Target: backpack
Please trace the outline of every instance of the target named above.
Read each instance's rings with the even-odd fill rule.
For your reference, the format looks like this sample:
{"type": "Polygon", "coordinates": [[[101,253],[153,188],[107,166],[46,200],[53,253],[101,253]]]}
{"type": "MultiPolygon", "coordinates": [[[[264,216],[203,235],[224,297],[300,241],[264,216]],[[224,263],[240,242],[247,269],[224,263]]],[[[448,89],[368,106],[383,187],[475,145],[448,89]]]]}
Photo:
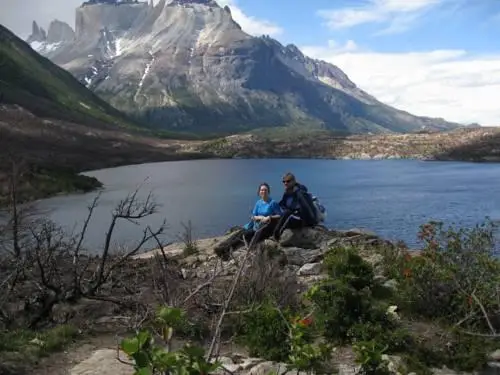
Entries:
{"type": "Polygon", "coordinates": [[[325,206],[321,203],[318,197],[311,195],[312,200],[316,219],[317,223],[322,223],[325,221],[327,214],[325,206]]]}

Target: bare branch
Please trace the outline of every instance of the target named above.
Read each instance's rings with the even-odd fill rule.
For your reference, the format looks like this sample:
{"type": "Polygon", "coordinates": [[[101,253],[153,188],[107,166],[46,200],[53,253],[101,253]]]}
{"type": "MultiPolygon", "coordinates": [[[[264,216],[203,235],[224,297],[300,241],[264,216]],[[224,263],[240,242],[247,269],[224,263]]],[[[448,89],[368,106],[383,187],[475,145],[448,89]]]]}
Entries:
{"type": "Polygon", "coordinates": [[[227,296],[223,304],[222,310],[216,325],[214,334],[209,349],[207,353],[207,361],[211,360],[216,345],[219,340],[222,324],[224,319],[226,315],[227,310],[233,298],[234,292],[242,274],[244,268],[249,258],[251,251],[257,242],[263,230],[267,226],[262,226],[254,235],[249,245],[244,239],[245,244],[246,252],[243,259],[233,280],[231,287],[227,296]]]}
{"type": "Polygon", "coordinates": [[[212,275],[211,277],[208,281],[202,284],[197,286],[194,291],[193,291],[183,300],[182,305],[186,305],[187,303],[188,302],[202,290],[210,286],[214,281],[220,274],[222,271],[222,269],[212,275]]]}
{"type": "Polygon", "coordinates": [[[484,306],[478,298],[474,292],[470,294],[472,295],[471,296],[478,305],[480,308],[484,317],[493,336],[495,336],[497,335],[496,331],[493,326],[484,306]]]}
{"type": "MultiPolygon", "coordinates": [[[[137,253],[147,241],[154,237],[147,234],[148,229],[145,229],[142,239],[137,246],[118,261],[106,273],[105,268],[109,256],[111,241],[118,219],[123,219],[131,221],[144,218],[155,213],[157,206],[152,199],[152,195],[150,192],[145,201],[141,202],[137,197],[139,189],[137,189],[124,199],[120,201],[112,215],[112,219],[106,234],[104,248],[101,256],[101,260],[94,285],[88,293],[95,294],[109,276],[112,270],[137,253]]],[[[165,222],[155,234],[157,235],[163,232],[165,226],[165,222]]]]}

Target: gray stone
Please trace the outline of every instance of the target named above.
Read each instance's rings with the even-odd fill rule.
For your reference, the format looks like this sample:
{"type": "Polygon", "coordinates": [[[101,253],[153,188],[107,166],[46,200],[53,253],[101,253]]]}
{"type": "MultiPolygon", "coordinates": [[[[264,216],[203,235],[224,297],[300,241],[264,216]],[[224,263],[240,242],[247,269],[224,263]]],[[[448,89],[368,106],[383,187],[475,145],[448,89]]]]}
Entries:
{"type": "Polygon", "coordinates": [[[356,375],[359,373],[360,367],[361,366],[355,366],[347,364],[339,364],[338,367],[338,374],[341,375],[356,375]]]}
{"type": "Polygon", "coordinates": [[[297,247],[305,249],[315,249],[320,248],[322,244],[332,238],[333,234],[327,229],[323,227],[319,226],[318,227],[297,229],[292,230],[287,228],[282,234],[280,240],[280,245],[283,247],[297,247]]]}
{"type": "Polygon", "coordinates": [[[307,372],[291,371],[287,371],[287,365],[283,363],[280,363],[268,361],[267,362],[263,362],[250,369],[250,371],[246,372],[245,375],[267,375],[271,374],[286,375],[307,375],[307,372]]]}
{"type": "Polygon", "coordinates": [[[339,245],[341,241],[341,239],[337,237],[337,238],[328,239],[321,244],[321,250],[326,251],[327,251],[336,246],[337,245],[339,245]]]}
{"type": "Polygon", "coordinates": [[[493,352],[489,354],[488,358],[492,361],[500,362],[500,349],[498,349],[493,352]]]}
{"type": "Polygon", "coordinates": [[[370,238],[378,237],[375,232],[372,231],[367,229],[361,228],[353,228],[346,231],[343,231],[343,233],[346,237],[361,236],[366,236],[370,238]]]}
{"type": "Polygon", "coordinates": [[[222,366],[223,367],[215,372],[214,371],[214,375],[225,375],[229,372],[235,374],[241,374],[254,367],[258,364],[265,361],[258,358],[239,358],[221,357],[218,359],[222,366]]]}
{"type": "Polygon", "coordinates": [[[308,264],[304,264],[298,271],[297,274],[300,276],[309,276],[318,275],[321,273],[322,269],[322,264],[320,263],[306,263],[308,264]]]}
{"type": "Polygon", "coordinates": [[[317,249],[307,249],[296,247],[291,247],[289,248],[283,248],[282,250],[286,258],[286,262],[289,264],[298,266],[302,267],[305,263],[316,263],[323,259],[324,251],[317,249]]]}
{"type": "Polygon", "coordinates": [[[398,289],[398,283],[397,281],[393,279],[386,280],[383,284],[384,287],[392,290],[395,291],[398,289]]]}

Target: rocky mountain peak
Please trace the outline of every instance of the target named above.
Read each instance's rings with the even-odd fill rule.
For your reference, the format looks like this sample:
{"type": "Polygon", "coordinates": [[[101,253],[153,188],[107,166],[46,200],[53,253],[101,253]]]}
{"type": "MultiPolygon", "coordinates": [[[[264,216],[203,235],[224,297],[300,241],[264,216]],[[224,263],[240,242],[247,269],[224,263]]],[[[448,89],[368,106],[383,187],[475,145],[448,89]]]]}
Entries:
{"type": "Polygon", "coordinates": [[[221,8],[214,0],[161,0],[153,8],[150,3],[131,0],[89,0],[76,10],[76,26],[74,40],[70,41],[70,32],[63,24],[53,28],[64,36],[64,42],[56,48],[37,50],[42,54],[69,71],[90,89],[119,109],[130,112],[155,126],[178,130],[202,132],[232,132],[236,126],[239,131],[261,127],[303,124],[342,131],[369,132],[375,133],[411,130],[430,123],[441,129],[449,126],[444,121],[420,118],[384,105],[355,85],[344,72],[334,65],[305,56],[295,44],[284,45],[269,36],[254,37],[244,32],[234,20],[228,7],[221,8]]]}
{"type": "Polygon", "coordinates": [[[132,26],[137,18],[144,12],[150,10],[149,6],[147,2],[128,2],[113,3],[105,2],[85,3],[76,10],[76,16],[75,23],[76,27],[75,31],[77,39],[83,39],[87,38],[90,44],[92,38],[98,37],[101,31],[106,28],[114,32],[124,32],[129,30],[132,26]]]}
{"type": "Polygon", "coordinates": [[[47,37],[45,30],[38,25],[36,21],[32,21],[32,32],[30,36],[28,38],[27,42],[31,44],[31,43],[36,42],[45,42],[47,37]]]}
{"type": "Polygon", "coordinates": [[[75,33],[71,26],[64,22],[57,20],[55,20],[50,23],[47,36],[47,43],[52,43],[69,42],[73,41],[75,37],[75,33]]]}

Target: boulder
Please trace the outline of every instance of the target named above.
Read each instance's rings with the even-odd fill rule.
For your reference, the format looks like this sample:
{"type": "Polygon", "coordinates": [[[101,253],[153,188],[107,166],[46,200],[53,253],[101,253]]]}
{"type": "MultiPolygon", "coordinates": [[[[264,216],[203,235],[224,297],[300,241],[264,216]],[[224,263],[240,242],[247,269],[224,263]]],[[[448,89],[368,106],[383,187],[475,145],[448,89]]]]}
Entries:
{"type": "Polygon", "coordinates": [[[322,264],[320,263],[306,263],[298,270],[297,275],[302,276],[315,276],[321,274],[322,270],[322,264]]]}
{"type": "Polygon", "coordinates": [[[367,229],[359,228],[354,228],[344,231],[338,231],[343,234],[343,236],[347,237],[362,236],[372,238],[378,238],[378,237],[375,232],[371,231],[367,229]]]}
{"type": "Polygon", "coordinates": [[[282,251],[285,257],[287,264],[291,265],[302,266],[308,263],[316,263],[322,260],[324,255],[326,251],[319,249],[306,249],[298,247],[291,247],[289,248],[283,248],[282,251]]]}
{"type": "Polygon", "coordinates": [[[329,231],[326,227],[320,226],[316,226],[314,227],[309,227],[298,229],[290,230],[292,229],[285,229],[282,234],[279,242],[281,247],[296,247],[304,249],[316,249],[321,247],[321,245],[334,237],[334,233],[329,231]]]}
{"type": "Polygon", "coordinates": [[[489,360],[497,362],[500,362],[500,349],[498,349],[493,352],[489,354],[489,360]]]}
{"type": "MultiPolygon", "coordinates": [[[[214,237],[195,240],[196,249],[197,249],[196,255],[213,255],[215,252],[215,248],[225,241],[235,233],[233,232],[218,237],[214,237]]],[[[163,251],[168,258],[175,259],[181,259],[186,258],[184,254],[185,244],[181,242],[175,242],[177,243],[172,243],[164,247],[163,251]]],[[[134,259],[146,259],[154,257],[156,255],[161,255],[161,249],[153,249],[155,250],[148,251],[134,256],[134,259]]]]}

